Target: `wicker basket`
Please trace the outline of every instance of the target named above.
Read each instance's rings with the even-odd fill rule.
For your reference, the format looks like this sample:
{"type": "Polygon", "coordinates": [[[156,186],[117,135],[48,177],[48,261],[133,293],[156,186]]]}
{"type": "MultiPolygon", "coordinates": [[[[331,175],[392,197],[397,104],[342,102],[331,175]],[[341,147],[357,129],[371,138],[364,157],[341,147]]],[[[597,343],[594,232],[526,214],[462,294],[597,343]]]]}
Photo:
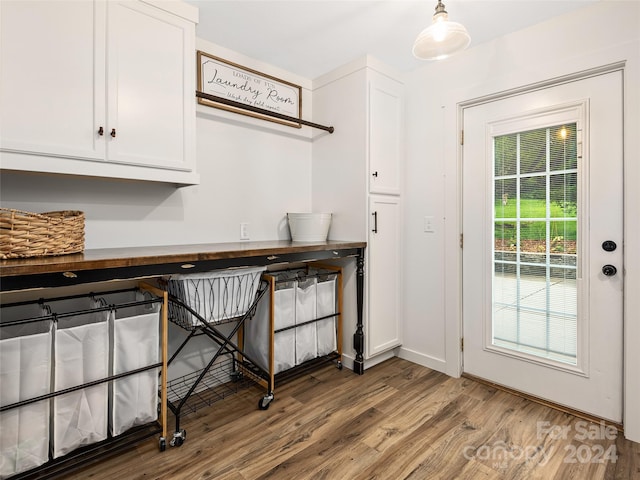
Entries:
{"type": "Polygon", "coordinates": [[[39,214],[10,209],[0,208],[0,255],[2,259],[66,254],[82,252],[84,248],[84,213],[79,211],[58,211],[39,214]]]}

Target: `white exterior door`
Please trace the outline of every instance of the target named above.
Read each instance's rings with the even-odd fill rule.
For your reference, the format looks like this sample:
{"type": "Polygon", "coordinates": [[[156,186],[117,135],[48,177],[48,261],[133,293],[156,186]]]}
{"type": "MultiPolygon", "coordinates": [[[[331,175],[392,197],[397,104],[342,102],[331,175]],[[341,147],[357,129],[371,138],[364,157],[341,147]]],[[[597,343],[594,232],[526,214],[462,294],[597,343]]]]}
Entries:
{"type": "Polygon", "coordinates": [[[616,71],[472,106],[464,110],[463,185],[463,329],[464,341],[463,360],[465,372],[543,399],[616,422],[622,422],[623,336],[622,298],[623,286],[622,95],[622,71],[616,71]]]}

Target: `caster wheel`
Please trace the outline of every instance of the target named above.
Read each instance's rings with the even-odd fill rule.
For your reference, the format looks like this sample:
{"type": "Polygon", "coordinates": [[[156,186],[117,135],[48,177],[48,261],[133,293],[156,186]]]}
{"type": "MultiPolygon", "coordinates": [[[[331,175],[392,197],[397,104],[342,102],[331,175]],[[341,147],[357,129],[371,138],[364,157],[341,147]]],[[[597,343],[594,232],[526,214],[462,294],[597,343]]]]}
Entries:
{"type": "Polygon", "coordinates": [[[159,449],[162,453],[163,452],[166,450],[166,439],[163,437],[161,437],[159,441],[159,449]]]}
{"type": "Polygon", "coordinates": [[[185,431],[184,429],[179,432],[174,432],[173,438],[170,442],[170,446],[174,447],[178,447],[182,446],[182,445],[186,439],[186,429],[185,431]]]}
{"type": "Polygon", "coordinates": [[[258,408],[261,410],[267,410],[269,407],[274,398],[272,394],[271,395],[267,395],[259,400],[258,404],[258,408]]]}
{"type": "Polygon", "coordinates": [[[232,382],[236,383],[242,380],[243,378],[243,373],[241,372],[234,372],[230,374],[232,382]]]}
{"type": "Polygon", "coordinates": [[[338,370],[342,370],[343,369],[343,365],[342,362],[338,361],[337,364],[337,366],[338,370]]]}

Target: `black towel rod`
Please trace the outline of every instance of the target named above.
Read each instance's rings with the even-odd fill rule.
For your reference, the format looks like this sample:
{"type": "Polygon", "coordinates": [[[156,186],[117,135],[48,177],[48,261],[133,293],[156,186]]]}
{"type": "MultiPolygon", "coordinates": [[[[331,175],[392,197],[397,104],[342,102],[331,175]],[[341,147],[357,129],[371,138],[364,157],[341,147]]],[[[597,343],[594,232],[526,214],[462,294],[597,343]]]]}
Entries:
{"type": "Polygon", "coordinates": [[[326,126],[304,120],[298,118],[259,108],[251,105],[245,104],[232,100],[198,91],[196,89],[196,97],[206,99],[215,102],[220,103],[267,116],[319,129],[324,130],[330,133],[334,132],[334,126],[326,126]]]}

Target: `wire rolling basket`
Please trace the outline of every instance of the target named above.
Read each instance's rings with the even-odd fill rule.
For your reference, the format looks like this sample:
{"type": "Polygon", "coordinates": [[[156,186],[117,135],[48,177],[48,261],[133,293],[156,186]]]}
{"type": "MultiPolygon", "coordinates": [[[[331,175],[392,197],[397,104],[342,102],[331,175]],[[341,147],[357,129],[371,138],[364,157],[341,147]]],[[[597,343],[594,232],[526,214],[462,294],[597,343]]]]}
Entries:
{"type": "Polygon", "coordinates": [[[231,269],[200,273],[177,275],[170,277],[166,283],[168,292],[172,299],[168,306],[169,320],[187,330],[193,330],[202,326],[203,322],[210,324],[219,324],[232,321],[246,314],[250,308],[255,308],[255,301],[261,282],[261,274],[267,267],[248,267],[250,268],[231,269]]]}
{"type": "Polygon", "coordinates": [[[241,335],[244,323],[255,315],[258,303],[267,290],[269,284],[261,278],[267,267],[244,267],[240,268],[171,276],[163,282],[169,295],[168,317],[171,322],[190,332],[174,352],[167,364],[171,366],[185,346],[195,337],[203,335],[210,339],[216,350],[207,354],[204,368],[173,380],[168,385],[168,407],[174,413],[176,422],[175,429],[170,445],[179,447],[186,439],[186,431],[180,428],[181,417],[196,410],[199,406],[208,405],[238,391],[244,379],[264,383],[267,388],[266,395],[261,398],[259,404],[265,410],[273,399],[272,386],[267,372],[256,366],[254,361],[244,353],[237,343],[237,336],[241,335]],[[230,328],[218,329],[218,324],[228,323],[230,328]]]}

